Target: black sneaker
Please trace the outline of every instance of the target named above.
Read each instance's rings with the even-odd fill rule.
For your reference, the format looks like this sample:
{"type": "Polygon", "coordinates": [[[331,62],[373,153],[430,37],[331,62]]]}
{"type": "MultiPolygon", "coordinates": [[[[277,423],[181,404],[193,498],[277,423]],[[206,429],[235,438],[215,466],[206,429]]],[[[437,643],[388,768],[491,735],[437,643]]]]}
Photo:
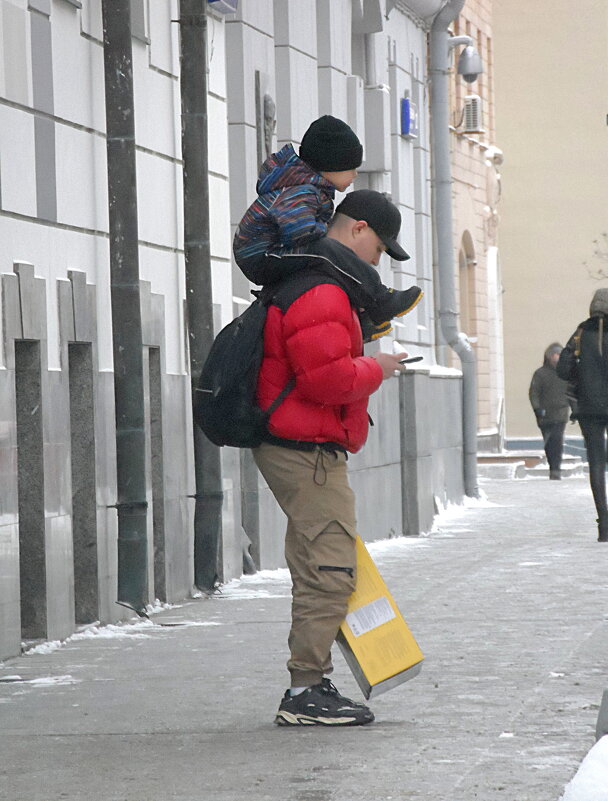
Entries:
{"type": "Polygon", "coordinates": [[[281,726],[304,726],[308,725],[347,726],[364,725],[373,721],[374,716],[370,709],[363,704],[341,696],[336,688],[328,679],[324,678],[321,683],[308,688],[298,695],[293,697],[287,689],[281,703],[274,722],[281,726]]]}
{"type": "Polygon", "coordinates": [[[387,289],[382,298],[377,300],[374,304],[366,307],[368,313],[374,324],[379,325],[396,317],[403,316],[414,308],[424,295],[423,291],[417,286],[413,286],[406,290],[401,290],[387,289]]]}

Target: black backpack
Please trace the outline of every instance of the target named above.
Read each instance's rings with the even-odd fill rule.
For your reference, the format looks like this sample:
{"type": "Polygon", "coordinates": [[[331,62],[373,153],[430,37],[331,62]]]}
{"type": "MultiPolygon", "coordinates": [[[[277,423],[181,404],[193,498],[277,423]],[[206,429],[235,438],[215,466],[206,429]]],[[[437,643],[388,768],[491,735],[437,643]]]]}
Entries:
{"type": "Polygon", "coordinates": [[[244,448],[258,447],[267,433],[267,422],[270,416],[296,384],[292,378],[265,412],[256,403],[257,380],[263,356],[263,336],[268,307],[273,295],[262,291],[248,308],[219,332],[214,341],[202,369],[194,400],[194,419],[210,441],[219,446],[225,445],[244,448]]]}

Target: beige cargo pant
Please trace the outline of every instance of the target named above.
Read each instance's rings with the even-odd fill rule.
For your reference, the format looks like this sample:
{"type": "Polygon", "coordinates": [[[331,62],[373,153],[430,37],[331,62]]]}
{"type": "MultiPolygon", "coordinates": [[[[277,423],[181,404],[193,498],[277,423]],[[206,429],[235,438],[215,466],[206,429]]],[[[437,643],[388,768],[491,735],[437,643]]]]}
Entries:
{"type": "Polygon", "coordinates": [[[254,459],[269,487],[288,519],[285,546],[285,555],[292,579],[292,623],[288,641],[291,656],[287,664],[291,676],[291,686],[306,686],[320,683],[323,675],[332,672],[331,648],[341,623],[345,617],[348,599],[355,587],[356,560],[355,541],[356,534],[355,499],[348,482],[345,455],[317,449],[309,453],[264,443],[253,451],[254,459]]]}

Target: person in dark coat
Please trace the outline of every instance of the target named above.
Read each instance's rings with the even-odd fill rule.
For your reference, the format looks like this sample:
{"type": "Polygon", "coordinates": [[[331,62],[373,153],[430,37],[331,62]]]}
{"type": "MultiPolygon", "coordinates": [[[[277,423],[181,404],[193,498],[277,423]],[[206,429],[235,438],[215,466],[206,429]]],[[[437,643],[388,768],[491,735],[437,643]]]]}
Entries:
{"type": "Polygon", "coordinates": [[[606,465],[606,432],[608,428],[608,327],[606,320],[608,313],[608,287],[596,290],[590,305],[590,317],[580,324],[561,353],[557,368],[558,375],[563,379],[569,381],[577,401],[576,415],[584,437],[589,465],[590,484],[598,516],[598,542],[608,542],[608,512],[605,475],[606,465]]]}
{"type": "Polygon", "coordinates": [[[563,453],[564,433],[570,414],[570,407],[566,392],[568,384],[557,375],[556,368],[563,347],[557,342],[552,344],[545,350],[543,366],[534,371],[529,390],[529,398],[543,437],[544,448],[549,466],[549,477],[553,480],[561,480],[561,465],[563,453]]]}

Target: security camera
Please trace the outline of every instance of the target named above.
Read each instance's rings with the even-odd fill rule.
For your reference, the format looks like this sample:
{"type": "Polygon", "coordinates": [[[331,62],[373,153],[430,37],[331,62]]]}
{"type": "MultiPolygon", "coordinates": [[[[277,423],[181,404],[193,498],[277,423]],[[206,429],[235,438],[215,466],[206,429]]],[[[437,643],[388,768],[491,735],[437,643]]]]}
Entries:
{"type": "Polygon", "coordinates": [[[476,48],[472,45],[467,45],[461,53],[458,60],[457,73],[463,76],[464,80],[469,83],[475,82],[480,74],[483,73],[483,66],[481,58],[476,48]]]}

